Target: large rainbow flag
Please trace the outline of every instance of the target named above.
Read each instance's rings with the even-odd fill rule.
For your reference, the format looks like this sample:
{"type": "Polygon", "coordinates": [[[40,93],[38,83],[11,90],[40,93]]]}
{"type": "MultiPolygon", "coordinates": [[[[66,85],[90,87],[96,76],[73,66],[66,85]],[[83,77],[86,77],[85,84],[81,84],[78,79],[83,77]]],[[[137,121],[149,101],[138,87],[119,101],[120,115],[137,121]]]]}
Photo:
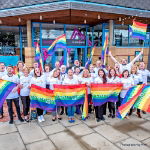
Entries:
{"type": "Polygon", "coordinates": [[[85,98],[83,107],[82,116],[82,120],[86,120],[86,119],[88,116],[88,92],[87,91],[88,89],[86,87],[86,91],[85,98]]]}
{"type": "Polygon", "coordinates": [[[125,97],[122,102],[120,107],[118,108],[117,115],[118,118],[123,119],[125,117],[132,107],[141,93],[144,86],[143,84],[141,85],[139,85],[131,87],[128,91],[125,97]]]}
{"type": "Polygon", "coordinates": [[[118,100],[118,96],[122,88],[122,84],[91,84],[91,90],[92,98],[94,106],[98,106],[102,105],[107,102],[117,102],[118,100]]]}
{"type": "Polygon", "coordinates": [[[150,85],[146,85],[143,89],[142,92],[138,98],[134,105],[134,107],[142,110],[146,112],[149,112],[150,114],[150,85]]]}
{"type": "Polygon", "coordinates": [[[142,23],[138,22],[137,22],[133,20],[133,24],[134,25],[130,26],[130,30],[132,33],[132,37],[133,37],[144,40],[146,39],[146,35],[147,27],[149,25],[145,24],[142,23]]]}
{"type": "Polygon", "coordinates": [[[1,80],[0,78],[0,108],[1,108],[5,100],[14,87],[18,85],[15,83],[4,80],[1,80]]]}
{"type": "Polygon", "coordinates": [[[66,45],[67,45],[66,42],[66,35],[64,34],[60,36],[55,39],[54,41],[48,49],[48,54],[52,56],[55,51],[57,48],[61,48],[66,49],[67,48],[66,45]]]}
{"type": "MultiPolygon", "coordinates": [[[[101,58],[103,61],[103,62],[107,61],[105,60],[106,58],[106,54],[108,46],[108,35],[107,35],[105,40],[104,43],[103,48],[102,46],[101,58]]],[[[104,63],[104,65],[105,65],[105,64],[104,63]]]]}
{"type": "Polygon", "coordinates": [[[95,46],[94,46],[91,52],[90,56],[87,61],[85,65],[85,68],[88,68],[89,64],[91,64],[94,53],[94,52],[96,48],[95,46]]]}
{"type": "Polygon", "coordinates": [[[55,99],[53,91],[48,89],[37,86],[32,84],[31,86],[30,97],[31,102],[30,103],[30,107],[33,108],[38,108],[49,111],[53,111],[56,110],[56,106],[55,99]]]}
{"type": "Polygon", "coordinates": [[[57,106],[64,106],[68,107],[69,106],[73,106],[81,104],[83,104],[85,98],[86,90],[86,86],[85,84],[81,84],[79,85],[54,85],[54,88],[55,98],[57,106]]]}

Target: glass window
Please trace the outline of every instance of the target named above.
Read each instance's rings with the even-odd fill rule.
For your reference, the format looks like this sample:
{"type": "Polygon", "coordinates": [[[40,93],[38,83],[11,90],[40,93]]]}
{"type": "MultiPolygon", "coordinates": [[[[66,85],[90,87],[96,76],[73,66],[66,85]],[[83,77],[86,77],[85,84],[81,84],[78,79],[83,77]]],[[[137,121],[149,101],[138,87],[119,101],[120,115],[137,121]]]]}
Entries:
{"type": "Polygon", "coordinates": [[[126,25],[114,25],[114,40],[115,46],[128,46],[128,26],[126,25]]]}
{"type": "Polygon", "coordinates": [[[93,35],[94,45],[97,46],[102,46],[102,25],[98,25],[94,26],[94,31],[93,35]]]}

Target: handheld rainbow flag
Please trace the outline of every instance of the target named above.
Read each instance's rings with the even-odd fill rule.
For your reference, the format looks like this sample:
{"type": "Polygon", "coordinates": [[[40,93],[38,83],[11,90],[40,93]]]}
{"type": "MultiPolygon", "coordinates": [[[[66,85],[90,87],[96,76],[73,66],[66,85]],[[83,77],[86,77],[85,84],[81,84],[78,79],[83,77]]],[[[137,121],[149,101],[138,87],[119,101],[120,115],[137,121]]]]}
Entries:
{"type": "Polygon", "coordinates": [[[44,70],[43,66],[43,62],[42,57],[40,52],[40,48],[38,42],[36,42],[34,43],[36,47],[35,52],[35,61],[37,61],[39,65],[40,70],[43,71],[44,70]]]}
{"type": "MultiPolygon", "coordinates": [[[[101,58],[103,61],[104,62],[105,62],[106,56],[106,54],[108,50],[107,51],[108,43],[108,35],[107,35],[105,40],[104,43],[103,48],[102,46],[101,58]]],[[[104,63],[104,65],[105,65],[105,64],[104,63]]]]}
{"type": "Polygon", "coordinates": [[[90,56],[87,61],[85,65],[85,68],[89,68],[87,67],[91,64],[94,53],[94,52],[96,48],[95,46],[94,46],[91,52],[90,56]]]}
{"type": "Polygon", "coordinates": [[[88,116],[88,94],[87,89],[86,87],[86,91],[85,98],[83,108],[82,116],[82,120],[86,120],[86,119],[88,116]]]}
{"type": "Polygon", "coordinates": [[[118,100],[118,96],[122,88],[122,84],[91,84],[91,91],[93,103],[94,106],[98,106],[102,105],[107,102],[109,101],[110,102],[117,102],[118,100]]]}
{"type": "Polygon", "coordinates": [[[60,48],[66,49],[67,48],[66,45],[67,45],[66,40],[66,35],[64,34],[60,36],[55,39],[55,40],[48,49],[48,54],[52,56],[55,51],[55,49],[60,48]]]}
{"type": "Polygon", "coordinates": [[[136,85],[138,86],[134,86],[129,89],[125,97],[122,102],[120,107],[118,108],[117,115],[118,118],[123,119],[127,114],[134,104],[137,99],[141,93],[144,86],[145,85],[136,85]]]}
{"type": "Polygon", "coordinates": [[[31,85],[30,98],[31,102],[30,103],[30,107],[33,108],[38,108],[49,111],[53,111],[56,110],[56,106],[55,99],[53,91],[45,88],[40,87],[35,85],[31,85]]]}
{"type": "Polygon", "coordinates": [[[131,28],[129,28],[132,34],[132,38],[133,37],[144,40],[146,39],[147,25],[148,24],[142,24],[144,23],[137,22],[133,20],[133,25],[129,27],[131,28]]]}
{"type": "Polygon", "coordinates": [[[85,96],[86,90],[86,86],[85,84],[82,84],[78,85],[54,85],[54,90],[55,98],[57,106],[73,106],[81,104],[83,104],[85,96]]]}
{"type": "Polygon", "coordinates": [[[20,79],[20,74],[19,74],[17,66],[14,66],[13,69],[13,74],[18,76],[20,79]]]}
{"type": "Polygon", "coordinates": [[[1,108],[5,100],[14,87],[15,87],[18,85],[15,83],[4,80],[0,80],[0,108],[1,108]]]}
{"type": "Polygon", "coordinates": [[[134,107],[142,110],[146,112],[149,112],[150,114],[150,85],[146,85],[143,89],[141,94],[138,98],[134,105],[134,107]]]}

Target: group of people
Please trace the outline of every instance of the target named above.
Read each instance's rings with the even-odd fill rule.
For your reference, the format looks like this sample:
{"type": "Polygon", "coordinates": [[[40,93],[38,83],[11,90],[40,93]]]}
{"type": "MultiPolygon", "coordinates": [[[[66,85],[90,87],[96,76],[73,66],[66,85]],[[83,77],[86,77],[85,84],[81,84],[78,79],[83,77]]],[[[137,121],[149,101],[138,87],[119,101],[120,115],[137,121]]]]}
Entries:
{"type": "MultiPolygon", "coordinates": [[[[17,83],[17,85],[10,93],[7,97],[6,100],[8,108],[10,119],[9,123],[13,125],[13,116],[14,112],[12,103],[14,102],[18,118],[21,122],[25,121],[29,122],[30,110],[30,88],[32,84],[45,88],[53,90],[54,89],[53,85],[56,84],[68,85],[81,84],[86,84],[88,87],[88,95],[89,113],[94,112],[97,122],[102,121],[100,120],[105,120],[104,115],[106,115],[107,105],[109,112],[108,117],[115,118],[116,111],[120,105],[128,90],[130,88],[135,85],[142,84],[147,84],[147,78],[150,77],[150,71],[147,70],[144,62],[139,62],[139,66],[134,64],[143,53],[142,50],[139,55],[134,58],[129,64],[126,59],[122,59],[120,64],[112,55],[109,51],[109,55],[115,64],[113,68],[108,66],[104,68],[101,60],[96,61],[96,65],[90,64],[88,68],[82,67],[79,61],[75,60],[73,66],[68,68],[64,65],[62,65],[58,62],[55,63],[55,68],[51,69],[51,67],[47,64],[44,65],[44,71],[41,71],[39,67],[38,62],[34,62],[31,72],[28,67],[20,60],[17,65],[18,74],[14,74],[14,70],[13,66],[7,66],[7,70],[3,62],[0,63],[0,79],[7,80],[11,82],[17,83]],[[92,107],[92,97],[91,93],[90,88],[91,83],[111,83],[113,84],[118,83],[122,83],[123,87],[118,98],[118,103],[110,102],[106,103],[100,106],[92,107]],[[24,113],[21,116],[21,110],[24,113]]],[[[62,107],[57,107],[56,111],[51,112],[52,116],[52,121],[61,120],[61,115],[65,113],[68,115],[68,121],[71,123],[75,122],[75,113],[81,116],[83,107],[81,104],[76,106],[70,106],[66,108],[62,107]]],[[[36,108],[39,123],[45,121],[44,116],[45,110],[39,109],[41,108],[36,108]]],[[[139,109],[137,109],[137,115],[140,119],[142,117],[139,109]]],[[[3,118],[3,106],[0,110],[0,117],[3,118]]],[[[132,108],[127,117],[132,114],[133,110],[132,108]]]]}

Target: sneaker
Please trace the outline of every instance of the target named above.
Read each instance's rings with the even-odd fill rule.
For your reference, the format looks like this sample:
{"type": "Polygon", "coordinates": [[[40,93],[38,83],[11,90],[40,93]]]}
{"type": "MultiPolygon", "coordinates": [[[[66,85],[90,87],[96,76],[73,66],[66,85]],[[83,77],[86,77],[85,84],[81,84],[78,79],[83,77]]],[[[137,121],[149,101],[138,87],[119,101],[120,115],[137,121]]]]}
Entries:
{"type": "Polygon", "coordinates": [[[19,118],[20,122],[24,122],[25,121],[21,118],[19,118]]]}
{"type": "Polygon", "coordinates": [[[9,124],[13,124],[13,120],[11,120],[10,119],[9,124]]]}
{"type": "Polygon", "coordinates": [[[45,120],[43,115],[40,116],[43,123],[45,120]]]}
{"type": "Polygon", "coordinates": [[[112,114],[109,114],[108,117],[111,118],[112,116],[112,114]]]}
{"type": "Polygon", "coordinates": [[[42,116],[38,116],[38,122],[41,123],[42,122],[41,117],[42,116]]]}
{"type": "Polygon", "coordinates": [[[103,117],[100,119],[104,121],[106,119],[103,117]]]}
{"type": "Polygon", "coordinates": [[[98,119],[97,118],[97,122],[100,122],[102,120],[98,119]]]}
{"type": "Polygon", "coordinates": [[[115,115],[112,115],[112,118],[115,118],[115,115]]]}

